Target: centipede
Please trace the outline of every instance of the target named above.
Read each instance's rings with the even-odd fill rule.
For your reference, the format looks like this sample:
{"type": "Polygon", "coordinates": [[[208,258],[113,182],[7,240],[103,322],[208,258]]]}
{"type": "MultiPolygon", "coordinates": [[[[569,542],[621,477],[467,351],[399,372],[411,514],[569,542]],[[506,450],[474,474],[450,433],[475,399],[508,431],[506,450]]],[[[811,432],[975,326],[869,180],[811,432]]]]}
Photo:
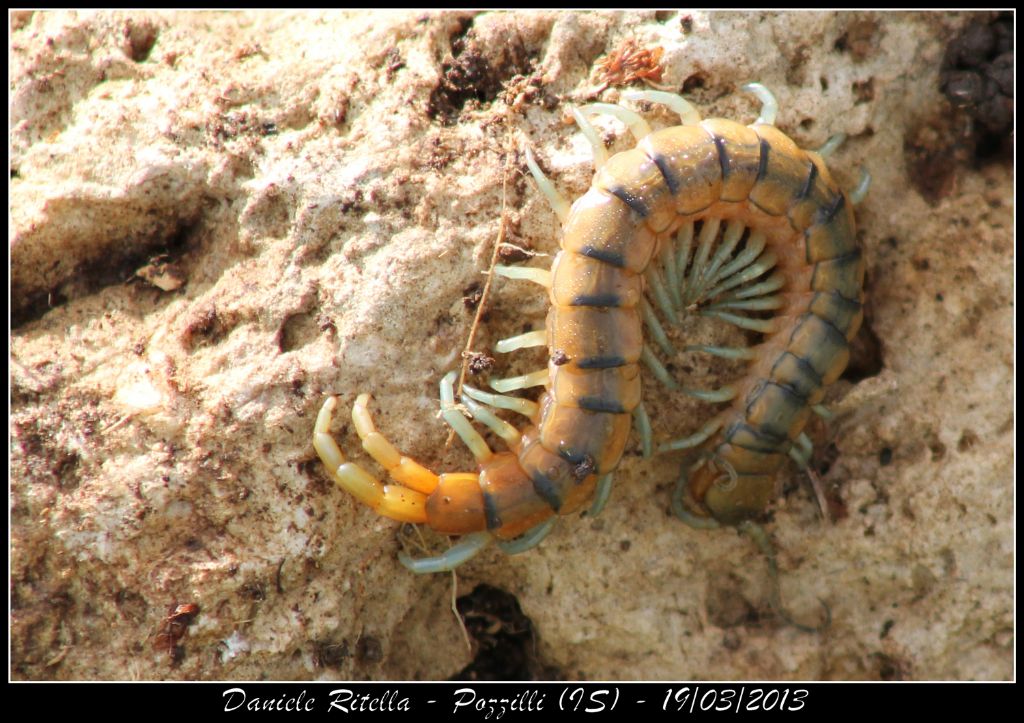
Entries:
{"type": "Polygon", "coordinates": [[[589,190],[570,205],[543,172],[526,145],[526,165],[562,225],[560,248],[549,270],[528,266],[495,266],[493,272],[505,278],[534,282],[544,288],[551,302],[544,328],[497,342],[497,353],[547,346],[548,366],[524,375],[491,381],[492,393],[466,384],[456,396],[454,371],[440,380],[440,415],[471,450],[479,470],[437,474],[402,453],[374,426],[367,393],[357,396],[351,415],[363,448],[387,473],[394,484],[386,484],[344,455],[329,430],[338,399],[332,395],[324,402],[315,424],[313,445],[333,482],[381,515],[460,538],[444,555],[416,558],[400,552],[401,562],[417,574],[452,570],[492,542],[511,554],[539,545],[557,519],[590,504],[590,514],[598,514],[610,497],[613,475],[635,426],[644,456],[686,451],[671,507],[682,520],[695,527],[734,526],[748,532],[776,565],[765,534],[755,521],[779,495],[779,476],[789,459],[806,468],[813,447],[804,430],[812,413],[828,414],[820,403],[848,364],[851,343],[863,320],[865,264],[856,240],[853,207],[865,196],[870,176],[848,193],[833,180],[825,160],[843,138],[835,137],[817,151],[804,150],[774,125],[779,108],[773,94],[758,82],[742,86],[762,103],[759,118],[749,125],[721,118],[705,119],[680,95],[657,90],[622,91],[619,104],[595,103],[571,109],[576,122],[592,146],[596,171],[589,190]],[[736,381],[717,389],[696,389],[675,378],[661,358],[679,353],[666,331],[694,313],[758,334],[759,341],[749,346],[685,345],[683,353],[701,353],[742,363],[744,371],[736,381]],[[641,391],[642,366],[660,385],[724,407],[693,434],[656,445],[641,391]],[[633,148],[610,156],[590,117],[604,114],[623,122],[637,142],[633,148]],[[679,116],[681,124],[653,131],[642,114],[620,103],[659,104],[679,116]],[[494,452],[466,414],[499,437],[508,449],[494,452]],[[505,409],[528,420],[522,430],[494,413],[505,409]],[[532,387],[544,387],[537,401],[509,394],[532,387]]]}

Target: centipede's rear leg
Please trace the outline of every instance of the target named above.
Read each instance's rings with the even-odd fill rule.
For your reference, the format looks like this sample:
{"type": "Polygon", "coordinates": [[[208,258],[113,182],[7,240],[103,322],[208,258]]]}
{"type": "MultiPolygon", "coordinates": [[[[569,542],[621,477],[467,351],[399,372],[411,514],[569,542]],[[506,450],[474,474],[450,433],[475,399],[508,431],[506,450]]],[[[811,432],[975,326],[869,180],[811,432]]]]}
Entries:
{"type": "Polygon", "coordinates": [[[385,485],[358,464],[347,460],[328,430],[337,404],[337,398],[332,396],[327,399],[319,412],[314,430],[313,444],[331,479],[343,489],[381,515],[403,522],[420,523],[426,522],[426,498],[438,485],[439,477],[409,458],[401,455],[385,437],[377,431],[367,408],[370,396],[362,393],[357,399],[352,413],[357,432],[363,442],[364,449],[384,468],[399,485],[385,485]]]}
{"type": "MultiPolygon", "coordinates": [[[[353,422],[364,448],[388,473],[397,484],[385,485],[358,464],[346,460],[341,450],[330,434],[329,428],[337,402],[337,397],[329,397],[321,409],[314,429],[314,446],[330,477],[342,488],[383,516],[400,521],[419,524],[428,522],[427,507],[429,497],[443,484],[450,488],[478,484],[478,475],[474,473],[458,473],[439,476],[398,451],[376,428],[368,409],[370,395],[362,394],[357,399],[352,411],[353,422]]],[[[416,561],[404,553],[399,556],[404,565],[414,572],[423,573],[450,570],[469,559],[492,540],[491,535],[485,531],[466,535],[445,554],[416,561]]],[[[456,422],[456,430],[478,458],[492,454],[486,444],[471,428],[467,431],[468,422],[455,408],[451,389],[453,375],[448,375],[441,383],[442,409],[446,422],[456,422]]]]}

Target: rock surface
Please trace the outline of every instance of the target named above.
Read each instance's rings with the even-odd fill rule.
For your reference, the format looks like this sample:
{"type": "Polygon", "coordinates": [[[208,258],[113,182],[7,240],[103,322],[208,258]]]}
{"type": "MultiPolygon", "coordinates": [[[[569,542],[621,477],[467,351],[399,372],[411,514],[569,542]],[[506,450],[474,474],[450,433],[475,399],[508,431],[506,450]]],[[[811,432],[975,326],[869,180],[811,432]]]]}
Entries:
{"type": "MultiPolygon", "coordinates": [[[[470,457],[436,417],[437,381],[459,363],[474,313],[463,299],[484,281],[505,200],[511,242],[551,255],[557,250],[558,222],[525,174],[518,146],[528,140],[559,187],[572,198],[585,191],[592,174],[589,146],[563,119],[566,105],[593,97],[595,62],[629,39],[663,50],[664,83],[684,92],[705,114],[752,122],[758,104],[737,89],[751,79],[771,87],[780,103],[778,126],[806,148],[839,131],[850,137],[829,163],[848,187],[864,166],[874,179],[857,217],[868,266],[868,315],[850,371],[828,399],[838,418],[811,430],[836,524],[823,524],[806,485],[795,471],[771,518],[785,599],[798,618],[814,618],[819,598],[830,606],[834,623],[822,635],[800,633],[772,615],[765,561],[747,540],[730,531],[692,531],[667,513],[678,458],[642,459],[631,443],[610,506],[599,518],[567,518],[538,549],[512,558],[488,551],[458,570],[458,595],[483,582],[514,594],[537,631],[539,659],[569,679],[1010,679],[1013,675],[1013,195],[1010,163],[960,160],[938,79],[945,46],[960,29],[990,16],[965,13],[148,13],[35,12],[13,15],[11,45],[11,257],[12,287],[11,654],[14,679],[445,679],[473,659],[451,610],[452,576],[413,577],[396,560],[395,527],[332,486],[313,453],[310,429],[325,395],[373,392],[377,423],[402,450],[437,470],[472,469],[470,457]],[[173,626],[173,607],[191,602],[201,609],[189,625],[173,626]],[[935,163],[946,163],[946,183],[930,182],[935,163]]],[[[527,283],[502,281],[493,288],[474,349],[542,325],[547,301],[527,283]]],[[[656,431],[663,437],[692,433],[710,407],[648,391],[656,431]]],[[[498,359],[494,373],[504,376],[538,367],[540,350],[498,359]]],[[[341,447],[372,469],[346,418],[333,425],[341,447]]],[[[695,385],[721,385],[720,368],[697,359],[689,370],[695,385]]],[[[620,124],[599,121],[616,150],[631,144],[620,124]]],[[[653,124],[676,122],[655,110],[653,124]]]]}

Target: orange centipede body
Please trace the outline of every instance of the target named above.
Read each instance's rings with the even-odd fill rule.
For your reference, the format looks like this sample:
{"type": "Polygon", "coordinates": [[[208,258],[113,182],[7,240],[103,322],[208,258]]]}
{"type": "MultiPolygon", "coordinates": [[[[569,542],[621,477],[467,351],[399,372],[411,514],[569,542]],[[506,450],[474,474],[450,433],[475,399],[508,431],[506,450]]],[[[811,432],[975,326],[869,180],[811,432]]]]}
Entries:
{"type": "Polygon", "coordinates": [[[436,475],[398,452],[373,426],[365,393],[354,403],[353,420],[364,447],[398,484],[386,486],[361,467],[346,460],[328,430],[337,399],[329,398],[318,416],[313,443],[333,480],[383,515],[465,537],[445,555],[403,562],[420,573],[454,568],[494,538],[509,553],[532,547],[548,532],[555,517],[578,510],[596,494],[595,511],[603,504],[635,419],[646,454],[652,449],[650,426],[641,398],[641,363],[666,385],[727,406],[693,435],[661,445],[657,451],[691,450],[697,461],[686,466],[672,506],[685,521],[701,526],[738,525],[760,514],[776,496],[778,474],[790,456],[806,465],[810,444],[802,433],[811,413],[848,363],[850,343],[862,322],[864,263],[856,243],[852,207],[867,185],[847,195],[833,180],[821,154],[801,149],[774,126],[775,100],[762,85],[745,86],[763,101],[761,118],[749,126],[723,119],[701,120],[694,109],[678,96],[652,91],[623,94],[623,98],[663,103],[681,116],[683,124],[652,132],[640,115],[621,106],[597,104],[573,110],[578,123],[593,145],[598,169],[589,191],[568,207],[526,152],[532,173],[563,222],[561,248],[549,270],[497,266],[498,274],[535,281],[548,289],[551,305],[544,329],[500,342],[497,351],[547,345],[548,368],[517,378],[491,382],[499,395],[465,387],[461,404],[507,443],[509,451],[493,452],[456,406],[452,372],[441,381],[442,414],[479,460],[479,472],[436,475]],[[657,354],[675,354],[664,328],[691,313],[717,318],[763,335],[760,343],[750,348],[689,347],[685,350],[746,361],[746,371],[737,382],[715,391],[690,390],[670,376],[657,354]],[[586,115],[610,113],[626,123],[639,141],[636,147],[608,158],[586,115]],[[522,432],[493,414],[491,407],[507,408],[530,419],[522,432]],[[537,402],[505,395],[509,391],[542,384],[545,389],[537,402]]]}

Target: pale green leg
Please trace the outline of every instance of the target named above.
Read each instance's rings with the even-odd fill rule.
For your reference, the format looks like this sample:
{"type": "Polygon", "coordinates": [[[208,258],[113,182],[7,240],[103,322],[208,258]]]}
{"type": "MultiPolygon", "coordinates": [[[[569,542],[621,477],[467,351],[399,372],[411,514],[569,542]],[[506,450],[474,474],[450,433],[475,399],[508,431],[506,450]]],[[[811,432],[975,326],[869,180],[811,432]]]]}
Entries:
{"type": "Polygon", "coordinates": [[[530,529],[520,536],[511,540],[496,540],[497,546],[506,553],[510,555],[517,554],[531,549],[535,547],[548,536],[554,527],[557,521],[558,517],[552,517],[530,529]]]}
{"type": "Polygon", "coordinates": [[[478,553],[494,539],[489,532],[479,532],[462,536],[460,540],[445,553],[437,556],[415,559],[404,552],[400,552],[398,556],[401,563],[408,569],[417,574],[425,574],[450,571],[469,560],[478,553]]]}

